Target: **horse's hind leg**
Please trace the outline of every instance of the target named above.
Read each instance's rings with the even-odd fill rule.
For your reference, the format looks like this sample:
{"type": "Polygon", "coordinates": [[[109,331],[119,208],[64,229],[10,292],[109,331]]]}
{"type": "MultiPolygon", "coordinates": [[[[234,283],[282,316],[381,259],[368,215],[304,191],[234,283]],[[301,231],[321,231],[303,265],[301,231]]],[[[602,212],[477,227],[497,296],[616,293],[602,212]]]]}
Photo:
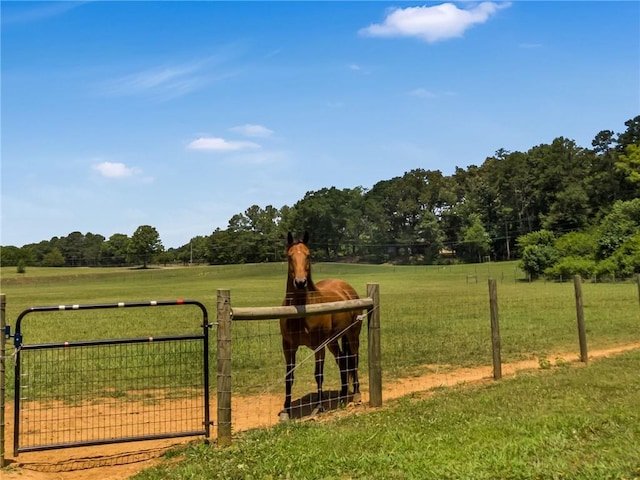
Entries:
{"type": "Polygon", "coordinates": [[[340,397],[346,401],[349,391],[348,387],[349,375],[349,366],[350,348],[350,344],[348,339],[346,335],[342,337],[342,352],[339,363],[340,368],[341,380],[342,385],[341,388],[340,397]]]}
{"type": "Polygon", "coordinates": [[[325,356],[326,352],[324,347],[316,351],[315,358],[315,377],[317,385],[317,405],[314,410],[314,412],[320,411],[324,410],[322,403],[323,397],[323,393],[322,388],[324,377],[323,371],[324,367],[325,356]]]}
{"type": "Polygon", "coordinates": [[[343,346],[346,341],[345,353],[346,370],[348,377],[351,377],[353,388],[353,402],[359,402],[361,397],[358,374],[359,362],[359,337],[357,333],[349,339],[345,335],[343,342],[343,346]]]}
{"type": "Polygon", "coordinates": [[[334,356],[339,369],[341,381],[341,386],[340,397],[341,399],[346,397],[348,393],[348,385],[347,358],[344,352],[344,336],[343,339],[343,350],[341,351],[337,340],[332,342],[328,344],[328,348],[334,356]]]}

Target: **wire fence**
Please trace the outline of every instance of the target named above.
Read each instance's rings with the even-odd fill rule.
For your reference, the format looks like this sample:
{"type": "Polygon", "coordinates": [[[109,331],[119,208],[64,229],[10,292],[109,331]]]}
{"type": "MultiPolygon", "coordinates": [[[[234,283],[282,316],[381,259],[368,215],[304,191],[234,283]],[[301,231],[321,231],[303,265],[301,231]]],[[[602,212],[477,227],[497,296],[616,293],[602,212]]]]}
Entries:
{"type": "MultiPolygon", "coordinates": [[[[445,289],[440,291],[430,283],[409,293],[381,288],[381,343],[383,380],[383,397],[388,399],[439,386],[492,377],[493,351],[488,276],[479,281],[465,282],[453,294],[445,289]]],[[[580,359],[581,351],[578,331],[574,283],[514,282],[508,277],[497,282],[497,299],[502,363],[515,369],[549,368],[580,359]]],[[[252,406],[234,413],[234,425],[273,425],[284,400],[285,366],[278,323],[270,321],[233,323],[232,368],[234,402],[252,406]]],[[[592,351],[640,343],[639,286],[634,283],[597,284],[581,283],[587,343],[592,351]]],[[[315,386],[313,352],[305,348],[299,352],[293,395],[300,405],[306,405],[307,412],[312,411],[315,386]]],[[[360,352],[360,375],[364,402],[368,400],[368,338],[363,327],[360,352]]],[[[325,369],[325,389],[336,391],[340,388],[338,368],[328,354],[325,369]]]]}
{"type": "MultiPolygon", "coordinates": [[[[195,389],[203,373],[198,366],[204,360],[202,350],[193,342],[141,341],[132,346],[114,345],[98,348],[89,344],[21,352],[24,388],[20,395],[24,416],[22,445],[30,449],[46,442],[58,446],[67,444],[73,435],[83,442],[101,442],[117,434],[126,437],[134,430],[152,438],[160,429],[171,434],[202,428],[202,416],[190,414],[203,408],[205,400],[195,389]]],[[[382,396],[385,400],[439,386],[491,377],[492,347],[488,279],[495,275],[490,266],[481,266],[477,271],[456,276],[456,288],[451,281],[439,283],[439,276],[451,275],[456,267],[442,267],[438,272],[398,268],[397,279],[380,285],[380,340],[382,379],[382,396]]],[[[573,283],[527,282],[509,273],[497,275],[497,302],[500,326],[501,359],[505,365],[518,364],[525,368],[550,368],[579,358],[579,349],[575,292],[573,283]]],[[[229,349],[230,370],[210,374],[210,389],[229,397],[234,407],[228,426],[236,431],[275,424],[283,407],[286,369],[278,320],[232,321],[229,349]],[[221,377],[230,375],[228,389],[220,391],[221,377]]],[[[640,283],[587,283],[582,284],[586,336],[590,351],[640,343],[640,283]]],[[[292,399],[303,417],[313,410],[316,389],[314,353],[304,346],[298,352],[292,399]]],[[[370,342],[366,325],[362,325],[359,372],[363,403],[370,401],[370,342]]],[[[340,408],[336,396],[342,384],[334,357],[326,353],[323,385],[331,408],[340,408]]],[[[155,310],[152,318],[136,317],[139,331],[167,333],[170,329],[155,310]]],[[[207,360],[214,366],[227,358],[211,345],[207,360]]],[[[216,402],[211,402],[211,413],[219,429],[230,412],[214,414],[216,402]]],[[[89,324],[84,333],[107,337],[89,324]]],[[[105,326],[114,323],[106,317],[100,319],[105,326]]],[[[84,321],[75,320],[74,329],[80,329],[84,321]]],[[[343,267],[345,276],[357,275],[343,267]]],[[[186,325],[186,319],[179,319],[175,324],[186,325]]]]}

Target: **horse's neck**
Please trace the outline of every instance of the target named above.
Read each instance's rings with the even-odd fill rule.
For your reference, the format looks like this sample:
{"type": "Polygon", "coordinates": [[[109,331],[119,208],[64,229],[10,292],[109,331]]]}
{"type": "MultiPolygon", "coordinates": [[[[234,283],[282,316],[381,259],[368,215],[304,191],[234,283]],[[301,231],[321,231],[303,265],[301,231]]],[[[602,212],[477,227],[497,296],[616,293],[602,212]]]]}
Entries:
{"type": "Polygon", "coordinates": [[[290,278],[287,283],[286,296],[286,301],[288,305],[303,305],[311,303],[310,298],[317,290],[316,285],[308,278],[309,284],[305,290],[296,289],[293,284],[293,282],[290,278]]]}

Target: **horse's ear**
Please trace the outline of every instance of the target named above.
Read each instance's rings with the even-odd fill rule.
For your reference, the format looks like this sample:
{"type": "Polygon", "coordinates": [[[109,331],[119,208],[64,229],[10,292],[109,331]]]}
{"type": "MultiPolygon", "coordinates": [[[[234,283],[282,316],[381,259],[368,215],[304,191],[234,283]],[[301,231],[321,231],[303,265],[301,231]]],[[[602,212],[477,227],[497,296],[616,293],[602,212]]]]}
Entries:
{"type": "Polygon", "coordinates": [[[306,245],[308,244],[309,238],[309,233],[310,232],[306,231],[304,233],[302,242],[306,245]]]}
{"type": "Polygon", "coordinates": [[[288,244],[289,246],[293,244],[293,236],[291,232],[288,232],[287,239],[288,244]]]}

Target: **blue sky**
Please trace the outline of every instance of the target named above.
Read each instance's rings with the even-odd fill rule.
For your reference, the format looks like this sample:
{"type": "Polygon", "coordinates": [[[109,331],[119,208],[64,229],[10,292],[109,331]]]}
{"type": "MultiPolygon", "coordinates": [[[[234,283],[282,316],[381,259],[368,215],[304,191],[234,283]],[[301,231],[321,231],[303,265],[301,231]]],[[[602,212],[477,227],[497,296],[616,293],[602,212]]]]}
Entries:
{"type": "Polygon", "coordinates": [[[292,206],[309,191],[327,187],[366,188],[415,168],[438,169],[448,176],[459,166],[479,165],[499,148],[524,151],[562,135],[587,148],[599,130],[625,131],[624,122],[640,114],[640,2],[392,2],[22,2],[2,1],[1,104],[2,163],[1,244],[21,246],[78,231],[109,236],[117,232],[131,235],[139,225],[154,225],[166,247],[179,247],[198,235],[207,235],[252,205],[292,206]]]}

